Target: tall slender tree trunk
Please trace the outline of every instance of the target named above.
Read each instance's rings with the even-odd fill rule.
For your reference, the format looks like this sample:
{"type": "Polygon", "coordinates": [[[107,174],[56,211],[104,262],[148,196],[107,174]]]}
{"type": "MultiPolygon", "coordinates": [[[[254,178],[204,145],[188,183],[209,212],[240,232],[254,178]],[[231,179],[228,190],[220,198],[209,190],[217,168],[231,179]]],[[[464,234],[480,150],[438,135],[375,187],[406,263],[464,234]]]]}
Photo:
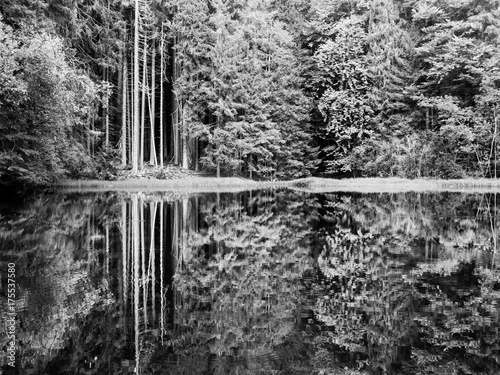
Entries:
{"type": "Polygon", "coordinates": [[[160,35],[161,39],[160,46],[160,120],[159,118],[160,124],[160,152],[159,150],[160,166],[163,167],[164,165],[164,131],[163,126],[164,126],[163,122],[164,90],[164,85],[163,87],[164,79],[164,25],[162,22],[160,35]]]}
{"type": "Polygon", "coordinates": [[[126,52],[124,55],[122,52],[123,57],[122,62],[122,102],[121,141],[121,158],[122,166],[125,167],[127,163],[127,113],[128,109],[127,102],[128,104],[127,95],[127,74],[128,76],[127,67],[127,63],[126,52]]]}
{"type": "Polygon", "coordinates": [[[109,148],[109,91],[108,93],[109,87],[109,73],[107,67],[105,70],[104,76],[104,80],[106,84],[106,89],[104,101],[104,106],[105,128],[105,148],[109,148]]]}
{"type": "Polygon", "coordinates": [[[156,57],[156,50],[154,40],[152,42],[151,73],[151,99],[150,122],[151,126],[150,139],[150,164],[155,166],[158,164],[157,162],[155,142],[155,121],[156,115],[155,106],[156,92],[155,88],[156,82],[155,77],[156,73],[155,69],[156,57]]]}
{"type": "Polygon", "coordinates": [[[87,150],[88,154],[91,154],[91,118],[89,117],[87,121],[87,130],[86,134],[87,134],[86,142],[87,150]]]}
{"type": "Polygon", "coordinates": [[[134,41],[134,110],[133,132],[132,155],[132,172],[137,173],[138,169],[138,165],[139,137],[139,0],[135,0],[134,41]]]}
{"type": "Polygon", "coordinates": [[[188,164],[187,135],[187,131],[185,119],[185,105],[184,102],[181,106],[182,110],[180,111],[181,115],[181,122],[182,126],[181,128],[182,150],[182,168],[184,169],[188,169],[188,164]]]}
{"type": "Polygon", "coordinates": [[[142,73],[142,83],[141,87],[142,91],[141,104],[141,112],[140,135],[140,146],[139,167],[141,168],[143,167],[144,157],[145,130],[145,125],[146,103],[146,95],[148,83],[147,72],[147,45],[146,34],[144,31],[143,42],[143,51],[142,62],[143,66],[142,73]]]}
{"type": "Polygon", "coordinates": [[[179,114],[179,99],[175,87],[176,82],[179,75],[179,68],[177,60],[176,46],[177,42],[177,37],[174,37],[173,56],[172,55],[173,72],[172,83],[173,91],[172,114],[172,120],[173,142],[174,164],[177,165],[179,164],[179,114]]]}
{"type": "Polygon", "coordinates": [[[128,159],[131,166],[132,164],[132,157],[133,139],[134,117],[134,93],[133,89],[134,85],[134,69],[132,65],[133,57],[132,53],[129,61],[131,62],[130,69],[130,75],[128,78],[129,83],[128,88],[128,101],[129,105],[128,120],[128,127],[127,125],[128,133],[128,159]]]}
{"type": "MultiPolygon", "coordinates": [[[[217,162],[217,166],[216,168],[217,172],[217,177],[218,179],[221,175],[221,170],[220,159],[218,159],[217,162]]],[[[216,120],[217,124],[217,128],[221,127],[220,126],[220,119],[218,115],[216,120]]],[[[220,148],[220,144],[218,142],[217,144],[217,148],[220,148]]]]}
{"type": "Polygon", "coordinates": [[[248,164],[249,170],[249,176],[251,180],[253,177],[253,170],[252,159],[252,155],[250,152],[249,156],[249,160],[248,164]]]}
{"type": "Polygon", "coordinates": [[[495,104],[493,109],[494,121],[494,169],[495,167],[494,174],[494,178],[497,179],[497,161],[498,163],[497,153],[498,145],[497,147],[498,125],[497,111],[497,107],[495,104]]]}
{"type": "Polygon", "coordinates": [[[194,163],[194,169],[195,171],[199,171],[199,146],[200,148],[199,140],[196,138],[195,137],[193,141],[194,147],[194,157],[193,155],[194,163]]]}

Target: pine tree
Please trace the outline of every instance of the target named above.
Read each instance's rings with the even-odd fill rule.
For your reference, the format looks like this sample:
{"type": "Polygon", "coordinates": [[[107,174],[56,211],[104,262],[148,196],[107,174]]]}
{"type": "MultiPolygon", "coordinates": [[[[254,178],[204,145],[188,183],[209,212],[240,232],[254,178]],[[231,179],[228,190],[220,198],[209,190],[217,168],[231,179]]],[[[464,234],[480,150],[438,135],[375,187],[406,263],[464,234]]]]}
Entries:
{"type": "Polygon", "coordinates": [[[369,97],[371,86],[368,70],[368,63],[365,52],[367,44],[367,35],[364,29],[364,19],[358,16],[353,16],[341,20],[331,27],[331,37],[320,45],[314,57],[319,76],[321,84],[318,88],[318,108],[322,115],[326,124],[319,132],[328,142],[328,146],[323,149],[324,156],[323,161],[327,173],[337,173],[344,170],[350,170],[350,166],[346,164],[345,159],[355,147],[372,133],[373,108],[370,104],[369,97]]]}
{"type": "Polygon", "coordinates": [[[135,0],[134,7],[134,42],[133,65],[133,118],[132,141],[132,156],[131,158],[132,172],[137,173],[139,164],[139,132],[140,128],[139,117],[139,31],[140,33],[139,24],[139,1],[135,0]]]}
{"type": "Polygon", "coordinates": [[[368,14],[368,45],[369,51],[367,55],[368,72],[371,86],[370,95],[378,126],[377,133],[384,136],[389,135],[393,136],[398,134],[397,130],[408,116],[409,109],[409,98],[412,93],[408,88],[413,81],[412,68],[413,43],[409,33],[405,28],[403,22],[399,17],[399,11],[393,1],[374,0],[368,14]]]}

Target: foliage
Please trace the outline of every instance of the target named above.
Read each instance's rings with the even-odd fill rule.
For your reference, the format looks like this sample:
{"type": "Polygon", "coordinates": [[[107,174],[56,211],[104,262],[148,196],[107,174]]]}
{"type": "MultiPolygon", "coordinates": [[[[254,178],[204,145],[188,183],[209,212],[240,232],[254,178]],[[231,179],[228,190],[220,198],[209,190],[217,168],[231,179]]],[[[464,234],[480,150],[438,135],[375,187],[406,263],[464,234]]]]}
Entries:
{"type": "Polygon", "coordinates": [[[27,29],[21,29],[16,32],[1,22],[0,28],[2,35],[2,54],[1,79],[4,84],[0,92],[0,123],[1,131],[0,178],[3,184],[16,182],[28,185],[38,184],[43,185],[60,176],[82,160],[84,164],[91,162],[79,140],[79,134],[85,130],[95,95],[95,86],[87,76],[75,69],[68,60],[61,40],[46,33],[36,33],[27,29]]]}
{"type": "Polygon", "coordinates": [[[330,146],[324,148],[328,173],[337,172],[342,168],[343,160],[351,151],[358,144],[371,133],[371,125],[373,110],[368,102],[369,80],[364,50],[366,47],[367,35],[362,26],[362,20],[358,17],[351,17],[342,20],[330,29],[330,38],[319,47],[314,56],[321,86],[318,87],[319,91],[318,108],[326,122],[323,137],[329,140],[330,146]]]}
{"type": "Polygon", "coordinates": [[[175,25],[175,30],[182,30],[189,25],[191,32],[177,45],[179,56],[185,69],[179,78],[176,89],[188,108],[186,117],[190,123],[193,134],[207,143],[200,161],[209,171],[219,168],[227,175],[246,174],[261,178],[280,177],[294,177],[308,174],[308,151],[307,114],[308,102],[301,92],[298,79],[298,62],[294,55],[293,41],[282,23],[275,21],[273,13],[269,13],[266,3],[250,2],[233,6],[227,2],[214,2],[212,11],[202,7],[196,7],[193,12],[205,11],[197,17],[188,18],[186,14],[179,14],[179,26],[175,25]]]}
{"type": "Polygon", "coordinates": [[[451,178],[467,176],[496,176],[498,121],[496,103],[498,80],[498,46],[499,14],[494,2],[485,1],[478,5],[471,1],[457,3],[452,1],[410,2],[401,3],[392,1],[348,2],[324,0],[317,3],[310,18],[311,22],[303,30],[312,62],[304,88],[315,100],[314,120],[316,140],[321,147],[320,152],[322,163],[318,171],[327,174],[347,172],[369,176],[382,175],[386,176],[419,177],[425,176],[451,178]],[[419,156],[410,150],[415,146],[419,156]]]}

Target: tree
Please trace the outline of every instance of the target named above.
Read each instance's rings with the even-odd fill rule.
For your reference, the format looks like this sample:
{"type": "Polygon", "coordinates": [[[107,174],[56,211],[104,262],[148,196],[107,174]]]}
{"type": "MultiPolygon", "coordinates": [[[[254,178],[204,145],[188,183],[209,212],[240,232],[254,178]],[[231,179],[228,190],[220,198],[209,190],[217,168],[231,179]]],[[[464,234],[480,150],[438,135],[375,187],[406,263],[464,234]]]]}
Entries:
{"type": "Polygon", "coordinates": [[[341,171],[345,165],[345,159],[355,146],[372,133],[373,109],[369,101],[370,84],[367,61],[365,55],[367,36],[363,26],[363,19],[357,16],[353,16],[341,20],[331,28],[330,38],[320,45],[314,56],[316,66],[321,84],[318,88],[318,108],[325,120],[325,128],[318,130],[323,138],[328,141],[328,145],[323,149],[324,161],[327,173],[333,173],[341,171]]]}
{"type": "Polygon", "coordinates": [[[135,0],[134,7],[134,51],[133,58],[134,56],[133,65],[133,119],[132,142],[132,171],[136,173],[138,169],[139,161],[139,132],[140,128],[139,117],[139,1],[135,0]]]}
{"type": "Polygon", "coordinates": [[[0,20],[0,32],[2,36],[2,64],[0,68],[0,78],[2,85],[0,92],[1,153],[0,170],[2,183],[21,183],[27,185],[39,184],[46,185],[56,178],[66,174],[78,176],[83,175],[91,169],[91,162],[83,147],[91,119],[89,114],[97,99],[97,89],[95,84],[85,75],[77,70],[65,54],[62,40],[46,33],[22,29],[15,33],[0,20]]]}

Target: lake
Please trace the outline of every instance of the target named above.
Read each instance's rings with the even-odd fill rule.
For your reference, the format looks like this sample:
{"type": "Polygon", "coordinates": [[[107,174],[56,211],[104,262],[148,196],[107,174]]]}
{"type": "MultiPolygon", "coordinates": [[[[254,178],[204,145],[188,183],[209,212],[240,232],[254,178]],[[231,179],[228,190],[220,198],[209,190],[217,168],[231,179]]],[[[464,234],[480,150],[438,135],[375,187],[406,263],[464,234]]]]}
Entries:
{"type": "Polygon", "coordinates": [[[493,193],[401,193],[397,194],[325,193],[319,194],[277,189],[237,193],[187,194],[168,192],[129,193],[125,192],[40,194],[21,199],[3,197],[0,209],[0,267],[2,287],[0,311],[8,328],[0,336],[0,357],[3,374],[313,374],[317,375],[406,374],[500,374],[500,257],[498,249],[500,197],[493,193]],[[9,366],[9,354],[15,357],[15,367],[9,366]]]}

